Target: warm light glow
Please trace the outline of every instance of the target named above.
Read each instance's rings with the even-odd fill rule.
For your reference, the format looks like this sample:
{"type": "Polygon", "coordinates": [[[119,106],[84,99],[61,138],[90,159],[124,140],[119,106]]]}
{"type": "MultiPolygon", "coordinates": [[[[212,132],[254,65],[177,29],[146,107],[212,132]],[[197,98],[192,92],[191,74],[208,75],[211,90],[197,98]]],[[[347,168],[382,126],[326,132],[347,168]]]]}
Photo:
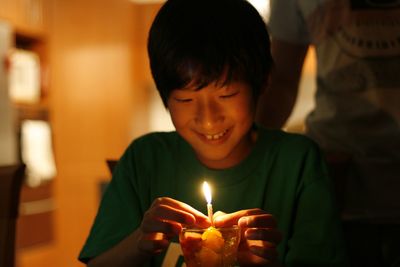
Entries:
{"type": "Polygon", "coordinates": [[[263,18],[267,21],[269,20],[270,8],[270,1],[268,0],[248,0],[257,10],[263,18]]]}
{"type": "Polygon", "coordinates": [[[207,204],[211,204],[212,199],[211,190],[207,182],[205,181],[203,184],[203,192],[207,202],[207,204]]]}
{"type": "MultiPolygon", "coordinates": [[[[248,0],[258,11],[260,14],[265,20],[266,21],[268,21],[269,17],[270,9],[270,0],[248,0]]],[[[129,0],[132,2],[136,4],[152,4],[157,3],[157,4],[166,2],[164,1],[166,0],[129,0]]]]}

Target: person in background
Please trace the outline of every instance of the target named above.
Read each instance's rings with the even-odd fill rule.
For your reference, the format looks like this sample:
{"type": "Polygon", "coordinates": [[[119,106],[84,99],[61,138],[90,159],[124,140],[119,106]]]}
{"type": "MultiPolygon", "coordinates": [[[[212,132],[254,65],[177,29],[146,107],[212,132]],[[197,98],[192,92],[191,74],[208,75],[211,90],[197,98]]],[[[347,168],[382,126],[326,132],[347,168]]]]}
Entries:
{"type": "Polygon", "coordinates": [[[400,55],[400,2],[392,0],[385,1],[369,0],[309,0],[305,1],[285,0],[271,0],[271,7],[268,25],[271,36],[271,47],[275,65],[270,80],[270,85],[267,91],[260,99],[258,107],[257,120],[262,125],[272,128],[281,128],[289,117],[296,99],[303,62],[309,45],[315,47],[317,61],[315,107],[306,119],[306,134],[317,142],[322,148],[327,158],[336,189],[336,197],[341,213],[348,252],[352,266],[374,267],[391,266],[400,266],[400,55]]]}
{"type": "Polygon", "coordinates": [[[254,123],[257,99],[266,86],[272,63],[269,36],[265,23],[253,6],[244,0],[168,0],[160,9],[150,29],[148,47],[151,70],[156,86],[165,105],[169,110],[176,131],[170,132],[149,133],[133,141],[119,161],[114,170],[112,180],[105,193],[90,234],[79,256],[80,260],[90,266],[181,266],[182,259],[177,236],[186,226],[206,228],[212,223],[204,213],[206,206],[204,196],[196,193],[205,179],[213,186],[213,207],[218,211],[213,221],[216,227],[239,225],[242,233],[237,258],[239,266],[344,266],[345,256],[338,214],[334,207],[333,191],[322,156],[316,143],[305,136],[285,133],[279,130],[267,130],[254,123]]]}

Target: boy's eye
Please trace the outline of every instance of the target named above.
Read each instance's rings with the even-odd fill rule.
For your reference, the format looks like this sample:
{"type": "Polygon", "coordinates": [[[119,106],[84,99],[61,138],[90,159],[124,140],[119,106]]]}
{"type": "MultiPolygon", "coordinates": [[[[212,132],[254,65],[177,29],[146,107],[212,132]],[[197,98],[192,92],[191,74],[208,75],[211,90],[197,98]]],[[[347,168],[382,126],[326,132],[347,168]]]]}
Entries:
{"type": "Polygon", "coordinates": [[[232,93],[226,94],[219,96],[222,98],[229,98],[234,96],[238,94],[240,92],[236,92],[232,93]]]}
{"type": "Polygon", "coordinates": [[[174,100],[178,102],[183,103],[191,102],[193,100],[190,98],[174,98],[174,100]]]}

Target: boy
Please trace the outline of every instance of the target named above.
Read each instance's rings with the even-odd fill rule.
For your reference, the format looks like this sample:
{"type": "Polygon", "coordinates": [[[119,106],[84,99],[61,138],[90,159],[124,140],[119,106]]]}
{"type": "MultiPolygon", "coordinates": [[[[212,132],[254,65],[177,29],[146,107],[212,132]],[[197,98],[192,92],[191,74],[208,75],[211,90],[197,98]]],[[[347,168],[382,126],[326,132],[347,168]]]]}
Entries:
{"type": "Polygon", "coordinates": [[[153,78],[165,105],[169,110],[176,132],[149,134],[134,141],[121,158],[113,174],[113,179],[103,199],[91,233],[80,255],[80,260],[94,266],[176,266],[176,260],[171,265],[171,257],[178,248],[176,237],[184,226],[207,228],[211,223],[203,213],[206,204],[203,196],[195,193],[205,179],[214,186],[214,208],[224,210],[215,216],[215,227],[238,225],[243,229],[238,255],[238,263],[242,266],[254,265],[273,266],[342,266],[344,256],[338,220],[334,211],[331,187],[318,149],[313,143],[304,137],[263,129],[253,123],[257,99],[266,86],[272,62],[270,52],[268,32],[262,19],[254,8],[244,0],[168,0],[156,16],[149,34],[148,49],[153,78]]]}

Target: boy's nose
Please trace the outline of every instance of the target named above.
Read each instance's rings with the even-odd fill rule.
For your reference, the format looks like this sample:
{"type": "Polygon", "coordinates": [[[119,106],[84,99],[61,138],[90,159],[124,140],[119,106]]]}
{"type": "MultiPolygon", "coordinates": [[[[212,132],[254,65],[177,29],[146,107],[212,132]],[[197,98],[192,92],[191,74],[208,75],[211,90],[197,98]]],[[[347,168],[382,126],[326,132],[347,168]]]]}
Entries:
{"type": "Polygon", "coordinates": [[[218,124],[222,122],[223,122],[224,118],[222,111],[222,107],[217,103],[215,101],[209,100],[205,100],[203,101],[199,101],[197,108],[196,115],[195,119],[196,123],[200,124],[204,129],[208,129],[211,130],[218,124]]]}

